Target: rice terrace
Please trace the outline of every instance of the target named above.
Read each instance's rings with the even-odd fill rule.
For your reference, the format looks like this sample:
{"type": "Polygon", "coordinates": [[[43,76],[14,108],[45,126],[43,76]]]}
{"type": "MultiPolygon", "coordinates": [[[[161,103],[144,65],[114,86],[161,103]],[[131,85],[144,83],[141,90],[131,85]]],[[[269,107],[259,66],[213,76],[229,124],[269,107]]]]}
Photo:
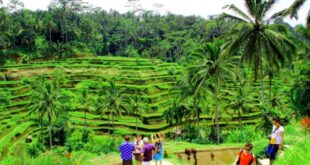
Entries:
{"type": "Polygon", "coordinates": [[[43,0],[41,4],[34,0],[0,0],[0,165],[165,165],[310,165],[310,62],[309,58],[310,46],[310,2],[306,0],[242,0],[235,2],[224,0],[217,2],[198,0],[189,1],[133,0],[105,0],[98,2],[87,0],[43,0]],[[217,15],[210,11],[217,9],[217,15]]]}

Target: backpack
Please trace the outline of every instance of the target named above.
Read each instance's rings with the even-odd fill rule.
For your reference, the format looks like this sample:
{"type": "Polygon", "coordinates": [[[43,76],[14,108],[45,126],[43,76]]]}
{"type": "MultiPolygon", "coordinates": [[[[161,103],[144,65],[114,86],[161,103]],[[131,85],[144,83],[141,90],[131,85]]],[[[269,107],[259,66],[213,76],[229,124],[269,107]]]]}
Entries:
{"type": "MultiPolygon", "coordinates": [[[[238,155],[239,155],[238,162],[237,160],[236,165],[239,165],[240,163],[241,153],[242,155],[243,150],[241,150],[238,155]]],[[[254,157],[253,153],[251,153],[251,159],[249,165],[251,165],[253,161],[254,157]]]]}

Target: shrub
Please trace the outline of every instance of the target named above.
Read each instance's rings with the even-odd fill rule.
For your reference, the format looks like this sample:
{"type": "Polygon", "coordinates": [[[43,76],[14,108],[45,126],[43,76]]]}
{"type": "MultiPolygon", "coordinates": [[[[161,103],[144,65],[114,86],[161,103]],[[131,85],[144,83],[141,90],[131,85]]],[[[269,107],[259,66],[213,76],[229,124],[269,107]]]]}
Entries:
{"type": "Polygon", "coordinates": [[[240,129],[236,129],[228,133],[228,135],[225,139],[226,142],[233,143],[240,143],[250,142],[263,137],[261,132],[256,131],[254,126],[245,126],[240,129]]]}
{"type": "Polygon", "coordinates": [[[208,126],[206,121],[204,121],[200,123],[199,128],[197,125],[191,124],[186,124],[184,128],[184,132],[185,130],[183,137],[184,140],[189,141],[194,143],[203,144],[213,143],[212,132],[212,127],[208,126]]]}
{"type": "Polygon", "coordinates": [[[8,59],[10,60],[5,60],[5,65],[16,65],[16,61],[14,60],[8,59]]]}
{"type": "Polygon", "coordinates": [[[92,153],[99,154],[103,153],[105,154],[113,152],[117,152],[118,151],[118,147],[122,142],[121,140],[113,138],[107,138],[95,137],[95,136],[86,144],[84,150],[92,153]]]}
{"type": "Polygon", "coordinates": [[[20,54],[20,59],[19,63],[23,64],[27,64],[30,63],[30,56],[26,54],[20,54]]]}
{"type": "Polygon", "coordinates": [[[296,143],[290,148],[285,150],[285,151],[284,155],[279,157],[278,160],[276,160],[274,164],[279,165],[287,164],[296,165],[304,165],[309,164],[310,156],[310,142],[309,138],[305,138],[303,141],[299,141],[296,143]]]}
{"type": "Polygon", "coordinates": [[[83,130],[81,129],[76,129],[71,133],[70,134],[67,140],[66,141],[66,147],[72,150],[79,150],[83,149],[84,145],[84,142],[82,140],[83,134],[83,130]]]}
{"type": "Polygon", "coordinates": [[[68,150],[68,149],[66,146],[64,147],[59,146],[61,147],[56,147],[53,151],[58,154],[60,155],[64,155],[68,150]]]}
{"type": "Polygon", "coordinates": [[[127,46],[127,47],[124,52],[124,55],[128,57],[139,57],[139,55],[138,50],[137,50],[131,45],[127,46]]]}
{"type": "Polygon", "coordinates": [[[65,165],[69,165],[71,164],[69,159],[65,158],[67,157],[61,157],[63,156],[56,155],[52,152],[47,152],[49,153],[46,153],[40,156],[35,159],[31,159],[25,164],[30,165],[40,165],[38,164],[47,165],[57,165],[61,164],[65,165]]]}
{"type": "Polygon", "coordinates": [[[30,144],[27,149],[27,151],[28,155],[32,157],[36,157],[40,155],[40,154],[44,152],[44,147],[41,143],[37,142],[30,144]]]}
{"type": "Polygon", "coordinates": [[[175,68],[168,68],[168,75],[175,75],[176,73],[175,68]]]}
{"type": "Polygon", "coordinates": [[[252,151],[254,155],[258,158],[262,158],[265,157],[265,151],[268,144],[268,139],[264,138],[261,138],[261,139],[253,141],[252,143],[253,145],[253,149],[252,151]]]}

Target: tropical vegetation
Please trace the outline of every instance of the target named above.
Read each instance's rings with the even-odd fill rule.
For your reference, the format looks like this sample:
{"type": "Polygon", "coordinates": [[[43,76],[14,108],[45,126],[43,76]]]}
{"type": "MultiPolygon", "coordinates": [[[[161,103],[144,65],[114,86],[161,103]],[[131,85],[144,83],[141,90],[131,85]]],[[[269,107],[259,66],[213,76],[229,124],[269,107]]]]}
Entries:
{"type": "Polygon", "coordinates": [[[254,144],[254,153],[262,160],[265,156],[264,151],[267,141],[265,137],[271,132],[271,117],[279,116],[285,127],[285,155],[276,160],[274,164],[305,164],[309,160],[307,144],[309,144],[310,87],[309,83],[310,65],[309,55],[310,49],[309,13],[305,25],[292,26],[284,21],[284,17],[297,18],[299,9],[306,4],[306,0],[295,0],[292,5],[267,17],[277,1],[273,0],[245,0],[245,11],[240,10],[241,6],[226,5],[227,12],[207,19],[197,16],[186,16],[169,13],[165,15],[139,8],[139,0],[127,1],[133,10],[126,13],[122,13],[95,8],[81,0],[53,0],[47,10],[32,11],[23,7],[23,3],[18,0],[11,0],[6,5],[0,0],[0,149],[0,164],[96,164],[115,163],[119,162],[117,146],[122,142],[122,136],[139,134],[146,136],[160,132],[166,135],[168,159],[176,164],[180,162],[172,152],[182,151],[186,148],[239,147],[249,140],[254,144]]]}

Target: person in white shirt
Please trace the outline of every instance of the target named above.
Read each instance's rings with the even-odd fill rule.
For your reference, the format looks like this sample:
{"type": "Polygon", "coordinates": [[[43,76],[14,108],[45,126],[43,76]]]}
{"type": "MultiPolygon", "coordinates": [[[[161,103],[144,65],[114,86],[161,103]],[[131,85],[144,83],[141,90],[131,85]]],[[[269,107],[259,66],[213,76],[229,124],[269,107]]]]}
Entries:
{"type": "Polygon", "coordinates": [[[144,144],[141,138],[141,135],[137,135],[135,139],[134,140],[135,149],[134,153],[136,162],[136,165],[142,165],[142,161],[141,150],[144,145],[144,144]]]}
{"type": "Polygon", "coordinates": [[[273,129],[272,128],[272,133],[269,138],[269,142],[268,146],[266,150],[267,156],[269,157],[270,161],[270,165],[271,165],[272,161],[276,159],[276,155],[279,149],[282,148],[283,148],[284,130],[283,126],[281,126],[279,118],[276,117],[272,119],[273,129]]]}

